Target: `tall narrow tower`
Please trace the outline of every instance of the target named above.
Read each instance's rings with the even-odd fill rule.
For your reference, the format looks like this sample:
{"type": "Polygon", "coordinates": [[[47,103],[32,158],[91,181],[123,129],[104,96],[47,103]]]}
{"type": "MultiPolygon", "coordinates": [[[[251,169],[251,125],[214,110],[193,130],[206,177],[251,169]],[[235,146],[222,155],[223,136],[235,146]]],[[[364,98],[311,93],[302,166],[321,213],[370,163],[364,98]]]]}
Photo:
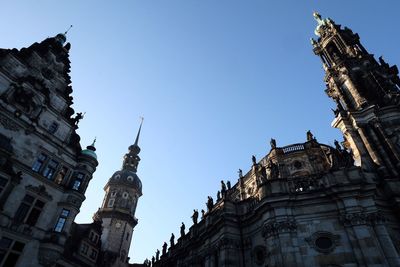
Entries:
{"type": "Polygon", "coordinates": [[[104,187],[105,195],[102,206],[96,213],[94,217],[102,220],[103,231],[101,239],[102,243],[102,249],[104,257],[103,262],[104,266],[109,266],[118,267],[127,266],[128,254],[131,242],[133,230],[137,223],[135,215],[138,200],[142,193],[142,184],[136,173],[140,157],[137,155],[141,152],[138,143],[142,124],[141,122],[136,138],[135,143],[129,147],[129,151],[124,157],[122,169],[114,173],[104,187]]]}
{"type": "Polygon", "coordinates": [[[332,123],[333,127],[340,129],[343,133],[345,138],[345,145],[352,151],[356,164],[360,166],[365,170],[377,169],[381,176],[387,179],[398,177],[400,169],[400,99],[399,95],[400,81],[397,66],[390,66],[380,57],[378,63],[373,56],[361,45],[359,36],[347,27],[342,28],[329,18],[323,20],[318,13],[313,13],[318,25],[314,33],[319,37],[317,41],[312,39],[314,53],[321,57],[325,71],[326,93],[337,103],[336,117],[332,123]]]}

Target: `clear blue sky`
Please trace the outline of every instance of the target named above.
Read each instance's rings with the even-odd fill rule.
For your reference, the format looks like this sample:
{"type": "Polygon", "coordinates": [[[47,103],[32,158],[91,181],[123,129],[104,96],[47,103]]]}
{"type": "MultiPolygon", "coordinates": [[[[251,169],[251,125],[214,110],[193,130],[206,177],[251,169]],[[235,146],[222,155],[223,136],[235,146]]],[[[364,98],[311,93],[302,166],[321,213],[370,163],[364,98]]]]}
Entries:
{"type": "Polygon", "coordinates": [[[103,187],[111,175],[122,166],[122,157],[134,140],[141,116],[145,117],[140,144],[142,151],[138,174],[143,183],[143,194],[136,213],[139,223],[135,229],[130,255],[135,262],[141,262],[169,239],[171,232],[178,236],[181,222],[185,222],[187,230],[191,224],[192,209],[203,209],[208,195],[215,197],[221,179],[237,182],[237,169],[249,170],[253,153],[259,159],[269,151],[269,138],[274,137],[280,146],[305,141],[305,133],[309,128],[320,142],[331,144],[335,138],[341,138],[339,131],[330,127],[333,103],[324,93],[323,72],[319,58],[313,55],[309,39],[314,36],[315,22],[311,16],[314,9],[359,33],[364,46],[377,57],[383,55],[390,64],[400,63],[399,47],[400,31],[400,1],[317,1],[215,0],[71,1],[32,0],[28,1],[2,1],[0,21],[0,48],[21,48],[66,30],[70,24],[74,25],[67,38],[71,43],[72,80],[75,111],[87,112],[79,130],[84,147],[97,135],[99,166],[87,191],[87,197],[77,218],[77,222],[90,222],[92,215],[102,203],[103,187]]]}

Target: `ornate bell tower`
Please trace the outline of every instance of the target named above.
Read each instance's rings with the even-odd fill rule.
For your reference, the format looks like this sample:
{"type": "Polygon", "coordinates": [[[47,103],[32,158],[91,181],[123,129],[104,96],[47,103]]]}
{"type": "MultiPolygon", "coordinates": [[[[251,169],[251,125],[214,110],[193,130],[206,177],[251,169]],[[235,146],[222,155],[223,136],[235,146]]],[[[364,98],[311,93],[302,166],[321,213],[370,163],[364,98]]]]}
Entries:
{"type": "Polygon", "coordinates": [[[347,27],[342,28],[331,19],[322,19],[318,13],[313,14],[318,24],[315,30],[318,40],[311,39],[313,50],[322,60],[325,72],[326,94],[335,101],[337,108],[332,126],[341,130],[345,139],[344,145],[352,151],[356,164],[367,170],[377,169],[382,176],[388,178],[398,177],[400,169],[400,96],[399,98],[400,81],[397,66],[390,66],[380,57],[378,63],[373,56],[361,45],[359,36],[347,27]]]}
{"type": "Polygon", "coordinates": [[[135,217],[135,213],[139,197],[142,195],[142,184],[136,173],[140,157],[137,155],[141,152],[138,143],[142,124],[141,122],[135,142],[135,143],[129,147],[129,152],[125,154],[122,169],[115,172],[104,187],[105,195],[102,206],[94,215],[94,219],[101,219],[103,228],[102,237],[101,235],[103,258],[103,266],[108,266],[117,267],[128,266],[128,256],[134,227],[136,226],[138,221],[135,217]]]}

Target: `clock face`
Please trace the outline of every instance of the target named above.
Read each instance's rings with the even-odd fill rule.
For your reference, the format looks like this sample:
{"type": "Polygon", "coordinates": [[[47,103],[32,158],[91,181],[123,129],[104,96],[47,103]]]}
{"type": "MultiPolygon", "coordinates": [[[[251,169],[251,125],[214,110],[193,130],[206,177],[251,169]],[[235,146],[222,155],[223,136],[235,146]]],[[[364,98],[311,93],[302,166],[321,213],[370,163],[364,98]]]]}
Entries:
{"type": "Polygon", "coordinates": [[[122,223],[118,222],[115,224],[116,228],[120,228],[121,226],[121,224],[122,223]]]}

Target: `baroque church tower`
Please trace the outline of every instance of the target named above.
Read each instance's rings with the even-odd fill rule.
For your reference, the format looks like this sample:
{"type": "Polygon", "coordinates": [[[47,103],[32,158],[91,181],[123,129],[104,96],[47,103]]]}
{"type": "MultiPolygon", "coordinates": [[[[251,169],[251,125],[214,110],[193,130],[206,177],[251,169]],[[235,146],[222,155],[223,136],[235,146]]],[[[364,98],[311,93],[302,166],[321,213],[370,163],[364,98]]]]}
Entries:
{"type": "Polygon", "coordinates": [[[329,18],[323,20],[317,12],[313,14],[318,23],[315,34],[319,37],[317,41],[312,39],[314,53],[322,58],[325,73],[326,93],[336,102],[337,108],[332,126],[339,129],[343,132],[345,139],[344,145],[352,151],[356,164],[360,166],[365,170],[371,170],[376,168],[382,177],[391,178],[398,177],[400,168],[400,118],[399,99],[400,80],[398,76],[398,70],[396,66],[390,66],[379,56],[379,64],[370,53],[360,43],[359,35],[346,27],[342,28],[329,18]]]}
{"type": "Polygon", "coordinates": [[[142,124],[141,122],[134,144],[129,147],[129,152],[124,157],[122,169],[114,173],[104,187],[105,195],[102,206],[94,216],[94,220],[101,220],[103,228],[101,239],[102,249],[104,256],[103,262],[104,266],[111,266],[115,267],[128,265],[128,254],[131,242],[133,230],[138,221],[135,217],[135,213],[139,197],[142,195],[142,184],[136,173],[140,157],[137,155],[141,152],[138,143],[142,124]]]}

